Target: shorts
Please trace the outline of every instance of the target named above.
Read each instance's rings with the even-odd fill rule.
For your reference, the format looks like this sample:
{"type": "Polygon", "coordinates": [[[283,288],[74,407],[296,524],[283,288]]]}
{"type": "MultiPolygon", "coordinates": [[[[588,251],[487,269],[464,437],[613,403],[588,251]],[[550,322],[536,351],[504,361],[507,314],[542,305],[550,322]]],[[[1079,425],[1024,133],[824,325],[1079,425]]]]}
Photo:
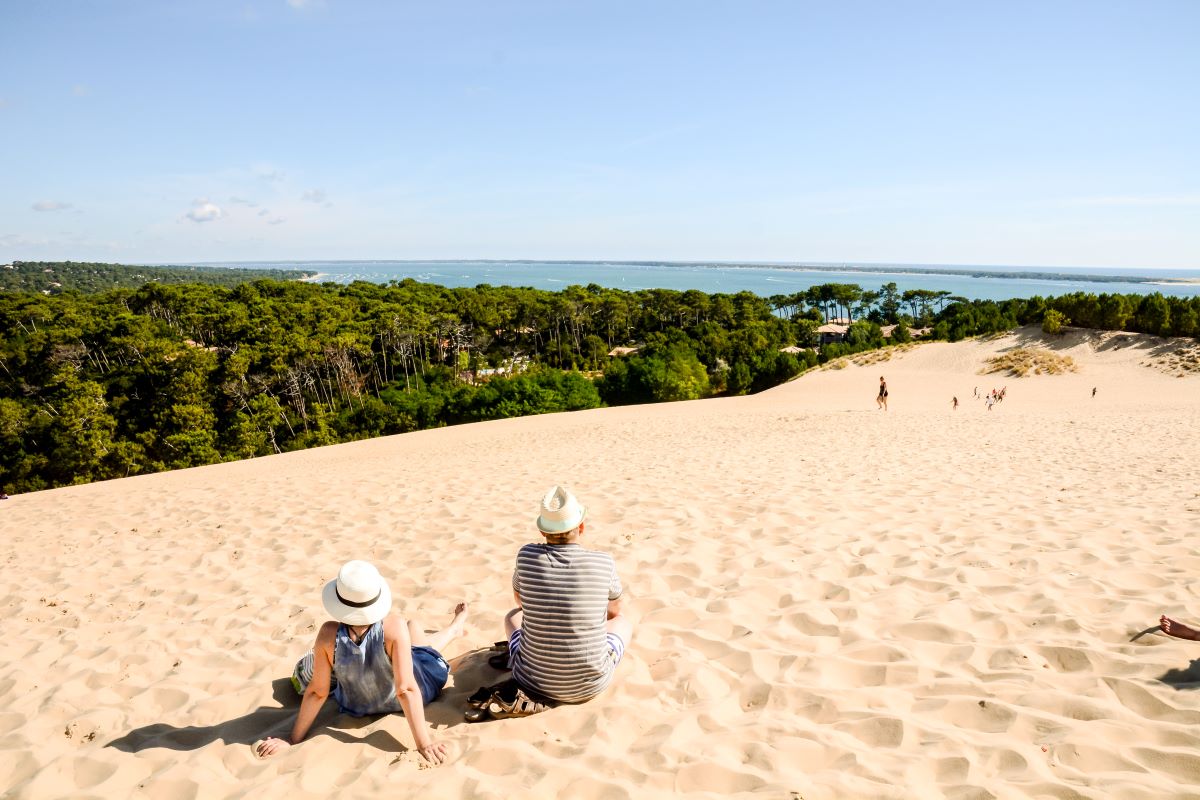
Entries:
{"type": "Polygon", "coordinates": [[[448,664],[438,651],[431,647],[425,646],[413,646],[411,650],[414,676],[421,689],[423,703],[427,705],[437,698],[448,681],[450,669],[448,664]]]}
{"type": "MultiPolygon", "coordinates": [[[[606,638],[609,648],[608,657],[611,662],[609,669],[614,669],[620,662],[623,656],[626,645],[619,635],[607,631],[606,638]]],[[[522,630],[518,628],[509,636],[509,656],[510,664],[517,658],[521,648],[522,630]]]]}

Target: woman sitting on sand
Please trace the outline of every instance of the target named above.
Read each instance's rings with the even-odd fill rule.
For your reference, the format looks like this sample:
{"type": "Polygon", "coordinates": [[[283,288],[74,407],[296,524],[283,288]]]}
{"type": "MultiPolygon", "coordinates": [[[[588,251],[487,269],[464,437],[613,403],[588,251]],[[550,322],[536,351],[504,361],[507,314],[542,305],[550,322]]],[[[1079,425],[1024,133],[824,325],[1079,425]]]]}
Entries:
{"type": "Polygon", "coordinates": [[[429,762],[442,763],[445,758],[445,744],[433,741],[424,718],[423,707],[435,699],[448,681],[449,666],[439,651],[463,631],[467,605],[457,604],[450,627],[427,636],[418,624],[390,614],[392,599],[388,585],[373,565],[362,561],[350,561],[341,568],[336,579],[325,585],[322,598],[326,610],[334,619],[321,625],[314,648],[298,662],[291,682],[303,697],[289,740],[271,737],[254,745],[256,754],[263,758],[276,755],[304,739],[331,691],[342,713],[358,716],[403,712],[407,719],[418,751],[429,762]]]}

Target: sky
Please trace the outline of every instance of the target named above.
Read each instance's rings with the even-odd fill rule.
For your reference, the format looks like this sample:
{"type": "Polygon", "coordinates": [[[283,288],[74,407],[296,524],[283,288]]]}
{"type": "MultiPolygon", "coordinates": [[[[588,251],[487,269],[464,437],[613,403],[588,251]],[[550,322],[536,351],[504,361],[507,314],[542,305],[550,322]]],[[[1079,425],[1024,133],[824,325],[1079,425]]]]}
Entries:
{"type": "Polygon", "coordinates": [[[604,0],[504,1],[245,0],[236,2],[0,1],[0,260],[65,260],[140,263],[350,259],[623,259],[1012,265],[1200,269],[1200,3],[1195,0],[909,1],[604,0]]]}

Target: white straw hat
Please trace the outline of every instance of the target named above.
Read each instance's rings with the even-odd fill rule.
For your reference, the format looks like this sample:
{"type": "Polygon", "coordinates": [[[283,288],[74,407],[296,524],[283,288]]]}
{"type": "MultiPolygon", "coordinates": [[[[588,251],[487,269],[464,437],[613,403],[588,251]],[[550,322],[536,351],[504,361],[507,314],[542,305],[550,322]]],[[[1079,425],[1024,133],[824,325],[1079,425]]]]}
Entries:
{"type": "Polygon", "coordinates": [[[541,502],[541,511],[537,521],[537,526],[540,531],[548,534],[565,533],[573,530],[583,522],[586,516],[586,510],[570,492],[561,486],[555,486],[547,491],[541,502]]]}
{"type": "Polygon", "coordinates": [[[346,563],[340,570],[336,579],[330,582],[323,588],[322,599],[325,609],[337,621],[354,626],[374,624],[386,617],[390,610],[392,601],[389,586],[373,565],[364,561],[354,560],[346,563]]]}

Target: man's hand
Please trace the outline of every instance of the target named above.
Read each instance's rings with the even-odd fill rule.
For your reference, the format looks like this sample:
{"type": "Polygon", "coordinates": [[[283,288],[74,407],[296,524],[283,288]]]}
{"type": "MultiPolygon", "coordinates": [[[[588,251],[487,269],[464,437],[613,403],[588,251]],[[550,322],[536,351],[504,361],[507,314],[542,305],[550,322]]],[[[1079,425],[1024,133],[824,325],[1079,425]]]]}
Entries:
{"type": "Polygon", "coordinates": [[[273,737],[269,737],[255,744],[255,752],[258,757],[265,758],[279,754],[290,748],[291,744],[283,739],[273,737]]]}
{"type": "Polygon", "coordinates": [[[423,758],[427,761],[434,764],[441,764],[445,762],[446,758],[447,747],[445,743],[439,742],[432,742],[424,746],[419,747],[418,751],[423,758]]]}

